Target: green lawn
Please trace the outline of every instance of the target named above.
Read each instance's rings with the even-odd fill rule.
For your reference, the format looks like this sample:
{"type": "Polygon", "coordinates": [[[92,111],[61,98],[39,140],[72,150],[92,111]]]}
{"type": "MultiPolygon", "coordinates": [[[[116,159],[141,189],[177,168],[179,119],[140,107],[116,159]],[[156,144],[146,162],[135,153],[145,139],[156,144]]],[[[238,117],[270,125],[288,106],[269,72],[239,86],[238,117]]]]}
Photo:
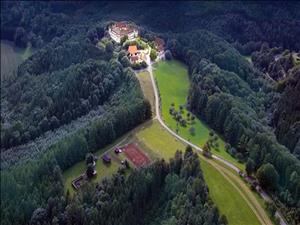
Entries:
{"type": "MultiPolygon", "coordinates": [[[[228,181],[213,167],[202,159],[201,162],[201,167],[203,171],[206,182],[209,188],[209,192],[212,199],[219,209],[221,213],[226,215],[230,225],[255,225],[260,224],[250,208],[242,197],[228,181]]],[[[134,134],[124,141],[123,143],[136,141],[151,159],[159,158],[163,158],[167,160],[174,156],[176,150],[185,150],[186,146],[168,133],[157,121],[150,121],[139,128],[134,134]]],[[[65,190],[69,189],[71,194],[75,192],[74,191],[71,185],[71,181],[85,171],[85,161],[81,161],[63,173],[65,181],[65,190]]],[[[110,166],[103,165],[101,158],[97,163],[97,178],[93,181],[97,181],[111,175],[117,171],[119,164],[114,160],[110,166]]],[[[99,150],[95,155],[99,156],[114,146],[120,143],[120,138],[111,145],[104,149],[99,150]]],[[[120,157],[124,157],[121,154],[120,157]]]]}
{"type": "MultiPolygon", "coordinates": [[[[70,168],[63,173],[64,181],[65,179],[65,191],[69,190],[71,194],[74,193],[74,190],[71,183],[72,181],[73,180],[81,174],[85,172],[86,168],[86,166],[85,161],[81,161],[70,168]]],[[[109,176],[110,176],[117,172],[118,168],[119,168],[120,164],[113,160],[112,159],[111,164],[107,165],[103,163],[101,157],[96,163],[96,167],[97,173],[96,177],[91,180],[94,181],[98,181],[103,178],[109,176]]]]}
{"type": "Polygon", "coordinates": [[[256,225],[260,224],[257,218],[246,202],[242,197],[224,177],[211,165],[207,162],[201,159],[201,166],[207,186],[209,187],[210,195],[212,199],[216,204],[222,214],[226,215],[227,218],[230,225],[237,224],[241,224],[245,225],[247,224],[256,225]]]}
{"type": "Polygon", "coordinates": [[[174,155],[177,149],[178,150],[184,151],[185,149],[185,145],[181,142],[171,136],[170,135],[157,121],[153,121],[146,127],[135,134],[137,141],[144,150],[149,151],[149,155],[153,157],[151,158],[163,158],[167,160],[174,156],[174,155]]]}
{"type": "MultiPolygon", "coordinates": [[[[201,167],[207,184],[209,188],[209,192],[212,199],[219,209],[221,213],[226,215],[230,225],[258,225],[260,224],[253,212],[246,202],[233,186],[211,165],[202,159],[201,162],[201,167]]],[[[183,143],[179,141],[172,136],[156,121],[136,133],[135,137],[145,151],[147,151],[149,155],[159,156],[165,159],[169,159],[174,156],[176,150],[180,150],[184,151],[186,147],[183,143]]]]}
{"type": "MultiPolygon", "coordinates": [[[[193,125],[188,125],[185,127],[177,126],[177,123],[173,117],[169,112],[172,103],[174,103],[177,111],[180,105],[186,105],[189,88],[189,81],[188,72],[186,66],[181,63],[177,61],[163,61],[156,64],[154,68],[154,73],[158,86],[161,98],[162,116],[167,125],[175,132],[177,127],[179,127],[178,134],[184,138],[201,147],[203,147],[206,142],[209,138],[209,133],[211,130],[205,123],[200,120],[196,118],[193,125]],[[193,135],[190,134],[189,130],[191,126],[195,127],[195,134],[193,135]]],[[[218,149],[213,149],[212,152],[217,155],[231,162],[239,168],[244,170],[244,165],[240,163],[225,151],[225,143],[219,135],[218,138],[218,149]]],[[[183,117],[186,117],[187,111],[184,109],[183,117]]]]}
{"type": "MultiPolygon", "coordinates": [[[[115,154],[113,151],[112,146],[116,145],[116,144],[120,143],[120,139],[118,139],[111,145],[110,145],[103,149],[101,149],[95,153],[94,154],[96,157],[97,155],[99,159],[97,160],[96,165],[97,174],[95,178],[91,181],[95,182],[99,181],[105,177],[109,177],[111,176],[118,171],[119,166],[120,168],[121,163],[113,158],[112,159],[111,164],[104,164],[101,158],[101,156],[104,152],[109,150],[109,154],[111,155],[115,154]]],[[[65,171],[63,172],[64,184],[65,191],[69,190],[71,194],[73,194],[75,190],[73,188],[71,183],[75,178],[79,176],[86,171],[86,165],[85,160],[84,160],[75,164],[71,167],[65,171]]],[[[120,155],[116,156],[120,161],[126,158],[123,154],[118,154],[120,155]]]]}

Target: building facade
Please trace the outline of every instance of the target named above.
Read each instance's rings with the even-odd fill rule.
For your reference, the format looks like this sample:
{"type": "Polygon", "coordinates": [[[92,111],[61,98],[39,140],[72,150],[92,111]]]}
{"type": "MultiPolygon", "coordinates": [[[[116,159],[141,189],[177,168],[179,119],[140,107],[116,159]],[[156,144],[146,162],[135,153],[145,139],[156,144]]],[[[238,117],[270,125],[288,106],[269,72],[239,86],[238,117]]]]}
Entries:
{"type": "Polygon", "coordinates": [[[132,25],[125,22],[119,22],[115,23],[110,26],[108,31],[110,36],[115,42],[120,43],[122,38],[126,36],[127,36],[130,41],[135,39],[138,35],[138,30],[132,25]]]}

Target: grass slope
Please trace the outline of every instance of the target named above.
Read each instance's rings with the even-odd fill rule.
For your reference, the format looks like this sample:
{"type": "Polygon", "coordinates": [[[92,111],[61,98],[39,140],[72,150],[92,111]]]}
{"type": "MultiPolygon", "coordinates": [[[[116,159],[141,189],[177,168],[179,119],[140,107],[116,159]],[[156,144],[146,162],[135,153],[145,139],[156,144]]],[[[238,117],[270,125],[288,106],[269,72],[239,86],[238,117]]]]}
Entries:
{"type": "MultiPolygon", "coordinates": [[[[226,178],[219,173],[216,169],[201,157],[201,167],[203,171],[206,182],[209,188],[210,196],[218,207],[221,213],[226,215],[230,225],[256,225],[260,224],[257,218],[249,206],[243,198],[226,178]]],[[[125,138],[116,140],[113,144],[104,149],[100,149],[95,155],[100,156],[103,152],[108,151],[115,145],[119,145],[120,141],[125,142],[137,142],[139,145],[152,159],[163,158],[167,160],[174,156],[174,153],[178,150],[184,151],[186,147],[184,144],[172,136],[156,121],[150,121],[147,123],[139,127],[131,133],[125,138]]],[[[71,194],[75,192],[74,191],[71,185],[71,181],[85,171],[85,161],[83,160],[64,172],[63,176],[65,180],[65,190],[69,190],[71,194]]],[[[101,162],[101,160],[97,162],[97,177],[94,181],[99,181],[99,180],[112,175],[113,173],[117,172],[118,164],[113,163],[112,166],[108,167],[101,162]]]]}
{"type": "MultiPolygon", "coordinates": [[[[226,215],[227,218],[230,225],[259,225],[260,223],[249,206],[243,198],[226,178],[219,173],[216,169],[201,157],[201,167],[203,171],[206,182],[209,188],[210,196],[219,209],[222,214],[226,215]]],[[[142,147],[144,145],[144,150],[152,152],[155,155],[168,159],[174,156],[175,150],[180,150],[184,151],[186,146],[172,136],[156,121],[148,126],[136,133],[135,137],[142,147]]]]}
{"type": "Polygon", "coordinates": [[[154,116],[155,112],[155,97],[153,91],[153,89],[150,76],[148,72],[146,71],[142,71],[144,72],[140,72],[137,77],[139,81],[143,92],[145,97],[151,104],[152,113],[154,116]]]}
{"type": "MultiPolygon", "coordinates": [[[[177,61],[163,61],[156,64],[154,68],[154,73],[158,86],[160,94],[161,100],[161,110],[162,116],[167,125],[173,130],[176,131],[176,122],[170,114],[169,111],[171,104],[174,103],[177,110],[180,105],[186,105],[187,101],[188,94],[189,88],[189,80],[187,68],[181,63],[177,61]]],[[[192,125],[195,129],[195,135],[191,135],[189,131],[190,125],[183,127],[179,126],[178,134],[184,138],[201,147],[203,147],[206,142],[209,138],[209,133],[211,130],[204,122],[196,118],[194,126],[192,125]]],[[[240,163],[225,151],[225,143],[219,135],[218,142],[219,146],[218,150],[213,149],[213,153],[229,161],[241,169],[244,169],[244,165],[240,163]]],[[[188,110],[184,110],[184,117],[186,114],[188,110]]]]}

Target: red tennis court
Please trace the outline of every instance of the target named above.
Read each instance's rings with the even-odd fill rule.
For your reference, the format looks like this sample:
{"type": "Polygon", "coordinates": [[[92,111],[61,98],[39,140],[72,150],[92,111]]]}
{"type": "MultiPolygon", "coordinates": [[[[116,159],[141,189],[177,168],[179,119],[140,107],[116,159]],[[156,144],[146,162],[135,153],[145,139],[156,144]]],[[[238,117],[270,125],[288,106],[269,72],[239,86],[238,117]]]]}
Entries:
{"type": "Polygon", "coordinates": [[[147,155],[141,150],[140,150],[136,144],[131,143],[131,144],[126,145],[122,147],[123,151],[128,159],[134,164],[137,168],[149,165],[151,162],[151,161],[147,155]]]}

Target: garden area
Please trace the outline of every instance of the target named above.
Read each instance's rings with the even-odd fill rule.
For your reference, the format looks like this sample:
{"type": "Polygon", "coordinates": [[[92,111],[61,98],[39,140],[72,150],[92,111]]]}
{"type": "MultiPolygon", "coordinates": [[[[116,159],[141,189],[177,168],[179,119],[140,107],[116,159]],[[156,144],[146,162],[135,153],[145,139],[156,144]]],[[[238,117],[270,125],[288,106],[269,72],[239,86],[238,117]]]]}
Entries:
{"type": "MultiPolygon", "coordinates": [[[[114,153],[115,149],[111,144],[109,147],[102,149],[98,151],[93,154],[95,164],[88,159],[91,154],[87,155],[86,159],[77,163],[68,169],[63,173],[64,183],[65,192],[69,191],[72,195],[76,189],[73,184],[75,180],[83,176],[87,175],[88,177],[85,182],[87,181],[96,183],[97,182],[105,177],[109,177],[121,170],[126,174],[130,171],[133,165],[127,158],[123,153],[118,154],[114,153]],[[129,162],[128,169],[123,168],[123,164],[127,164],[129,162]],[[95,171],[93,176],[88,175],[89,171],[95,171]],[[108,158],[108,161],[103,160],[108,158]]],[[[82,184],[78,185],[81,186],[82,184]]]]}

